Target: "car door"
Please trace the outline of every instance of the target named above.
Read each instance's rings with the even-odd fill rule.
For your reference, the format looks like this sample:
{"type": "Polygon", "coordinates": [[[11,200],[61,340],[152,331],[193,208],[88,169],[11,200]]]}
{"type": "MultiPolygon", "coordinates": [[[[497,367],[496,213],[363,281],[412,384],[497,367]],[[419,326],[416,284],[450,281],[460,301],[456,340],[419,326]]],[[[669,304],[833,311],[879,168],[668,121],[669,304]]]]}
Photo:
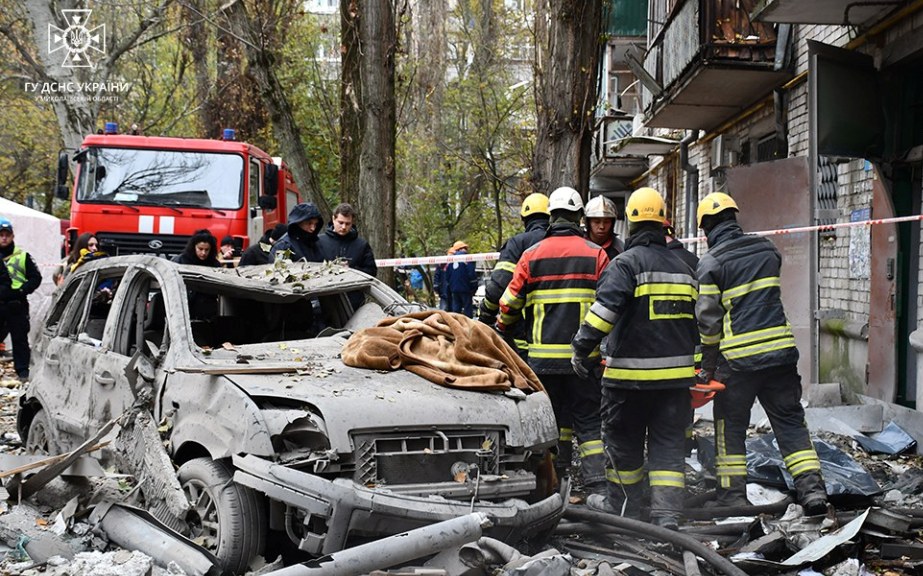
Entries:
{"type": "Polygon", "coordinates": [[[156,348],[145,342],[145,323],[150,302],[151,285],[156,283],[150,273],[135,268],[121,280],[118,291],[107,321],[103,341],[92,371],[90,406],[90,427],[95,430],[100,428],[129,409],[146,390],[150,394],[156,348]]]}
{"type": "Polygon", "coordinates": [[[66,285],[47,318],[42,330],[42,343],[35,350],[38,354],[35,363],[32,388],[42,407],[47,411],[50,421],[54,423],[56,442],[61,450],[69,450],[78,445],[86,438],[87,424],[85,416],[89,411],[83,404],[89,400],[89,392],[84,389],[87,384],[86,379],[81,376],[81,368],[71,361],[72,352],[89,304],[90,288],[93,282],[93,275],[76,278],[66,285]]]}

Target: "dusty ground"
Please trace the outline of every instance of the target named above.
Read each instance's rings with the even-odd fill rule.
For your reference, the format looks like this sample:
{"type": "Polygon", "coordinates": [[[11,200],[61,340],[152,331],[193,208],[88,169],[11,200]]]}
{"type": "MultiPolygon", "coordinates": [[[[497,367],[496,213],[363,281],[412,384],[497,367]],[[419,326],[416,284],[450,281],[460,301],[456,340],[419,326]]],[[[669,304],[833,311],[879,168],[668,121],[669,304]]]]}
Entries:
{"type": "MultiPolygon", "coordinates": [[[[63,530],[60,512],[76,493],[100,490],[99,484],[77,487],[59,480],[28,503],[17,504],[14,499],[0,499],[0,575],[35,575],[132,576],[182,574],[182,570],[158,568],[150,558],[140,553],[111,548],[79,514],[67,520],[67,531],[63,530]],[[67,561],[34,562],[24,551],[36,550],[46,557],[58,550],[73,557],[67,561]]],[[[550,540],[522,552],[532,555],[553,547],[569,555],[552,557],[539,572],[511,571],[496,572],[505,575],[549,574],[570,576],[664,574],[682,574],[682,558],[668,545],[641,539],[635,534],[607,534],[596,525],[565,521],[550,540]]],[[[849,437],[823,433],[818,436],[849,454],[872,475],[883,491],[871,501],[837,504],[837,514],[849,514],[873,504],[899,509],[923,510],[923,459],[919,456],[880,456],[867,454],[849,437]]],[[[774,569],[774,573],[839,576],[861,576],[876,573],[891,576],[923,573],[923,563],[909,559],[882,561],[877,555],[880,544],[897,538],[865,534],[845,559],[827,559],[816,571],[799,572],[774,569]]],[[[8,360],[0,358],[0,454],[17,454],[23,451],[15,426],[20,390],[8,360]]],[[[743,521],[750,523],[739,536],[698,536],[728,556],[749,541],[751,534],[761,534],[761,527],[779,519],[780,513],[743,521]]],[[[713,485],[707,473],[690,468],[686,484],[693,495],[707,491],[713,485]]],[[[721,528],[715,521],[690,521],[681,529],[687,534],[721,528]]],[[[902,541],[923,546],[923,533],[917,525],[902,541]]],[[[710,435],[710,425],[704,421],[696,427],[696,434],[710,435]]],[[[579,492],[570,501],[574,509],[584,509],[579,492]]],[[[109,481],[103,488],[119,491],[119,481],[109,481]]],[[[747,566],[747,574],[768,573],[763,569],[747,566]]],[[[254,574],[278,569],[281,565],[265,567],[254,574]]],[[[711,574],[709,565],[702,565],[702,574],[711,574]]]]}

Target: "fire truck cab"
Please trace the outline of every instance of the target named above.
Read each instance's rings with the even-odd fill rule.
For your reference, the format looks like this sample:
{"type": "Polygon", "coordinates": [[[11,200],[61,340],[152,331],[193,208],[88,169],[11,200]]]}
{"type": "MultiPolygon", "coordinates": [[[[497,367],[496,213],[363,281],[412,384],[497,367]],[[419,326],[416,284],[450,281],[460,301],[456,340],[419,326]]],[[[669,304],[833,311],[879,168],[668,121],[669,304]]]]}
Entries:
{"type": "MultiPolygon", "coordinates": [[[[102,249],[112,255],[148,253],[167,256],[179,253],[196,230],[208,228],[218,240],[230,235],[234,240],[237,254],[261,236],[265,230],[285,221],[289,209],[299,202],[299,192],[289,169],[279,158],[273,158],[255,146],[234,140],[234,131],[226,128],[223,140],[215,140],[118,134],[113,123],[107,123],[105,133],[87,136],[75,156],[76,170],[71,197],[71,225],[66,234],[67,250],[81,233],[90,232],[95,234],[102,249]]],[[[67,156],[63,152],[58,168],[58,192],[66,198],[67,156]]]]}

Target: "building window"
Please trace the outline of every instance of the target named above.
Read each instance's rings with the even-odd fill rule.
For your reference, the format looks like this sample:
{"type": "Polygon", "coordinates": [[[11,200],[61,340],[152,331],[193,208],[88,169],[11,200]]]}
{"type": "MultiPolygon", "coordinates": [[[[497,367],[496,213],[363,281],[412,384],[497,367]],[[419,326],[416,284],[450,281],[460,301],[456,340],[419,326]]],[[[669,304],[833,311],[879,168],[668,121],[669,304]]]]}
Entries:
{"type": "Polygon", "coordinates": [[[756,156],[754,161],[757,163],[771,161],[780,158],[779,142],[776,136],[775,131],[761,138],[756,141],[756,156]]]}

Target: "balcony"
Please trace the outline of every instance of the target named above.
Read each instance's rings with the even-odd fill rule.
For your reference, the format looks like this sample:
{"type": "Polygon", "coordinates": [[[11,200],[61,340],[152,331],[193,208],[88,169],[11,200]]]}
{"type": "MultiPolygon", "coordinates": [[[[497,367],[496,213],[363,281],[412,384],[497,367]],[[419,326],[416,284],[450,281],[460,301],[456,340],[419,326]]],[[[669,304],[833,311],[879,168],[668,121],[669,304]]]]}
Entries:
{"type": "Polygon", "coordinates": [[[596,134],[593,145],[593,157],[591,171],[590,189],[599,192],[631,191],[631,182],[650,168],[649,157],[670,154],[679,144],[679,140],[647,136],[632,136],[632,118],[623,116],[610,116],[602,119],[603,125],[596,134]]]}
{"type": "Polygon", "coordinates": [[[647,50],[643,57],[643,70],[638,69],[638,76],[645,78],[642,104],[645,111],[645,126],[654,127],[713,130],[761,99],[793,76],[785,62],[791,35],[782,34],[778,39],[773,25],[750,21],[749,16],[757,0],[678,0],[669,14],[654,15],[652,25],[663,21],[663,26],[651,34],[647,50]]]}
{"type": "Polygon", "coordinates": [[[860,2],[852,0],[759,0],[750,16],[765,22],[839,25],[867,28],[872,24],[897,11],[899,7],[909,5],[910,1],[884,0],[864,0],[860,2]]]}

